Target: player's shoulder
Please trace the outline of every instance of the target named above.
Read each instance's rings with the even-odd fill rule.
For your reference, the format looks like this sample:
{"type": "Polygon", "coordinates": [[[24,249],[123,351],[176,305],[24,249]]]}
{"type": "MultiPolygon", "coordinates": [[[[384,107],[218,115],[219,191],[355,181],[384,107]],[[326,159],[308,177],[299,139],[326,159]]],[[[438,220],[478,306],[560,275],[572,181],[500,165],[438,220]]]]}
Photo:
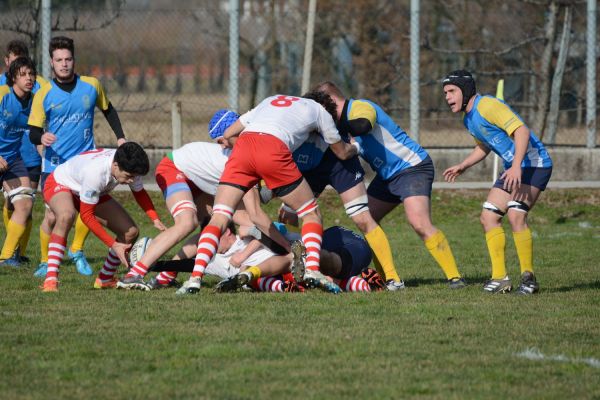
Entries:
{"type": "Polygon", "coordinates": [[[40,75],[37,75],[36,78],[36,83],[41,87],[49,83],[45,78],[40,75]]]}
{"type": "Polygon", "coordinates": [[[98,88],[101,87],[100,81],[95,77],[91,76],[86,76],[80,75],[82,76],[79,76],[80,81],[90,85],[94,87],[94,88],[98,88]]]}
{"type": "Polygon", "coordinates": [[[478,103],[477,108],[478,112],[483,115],[490,114],[506,108],[506,104],[499,99],[495,97],[489,95],[481,96],[481,97],[478,103]]]}
{"type": "Polygon", "coordinates": [[[0,99],[4,99],[5,96],[10,93],[10,87],[7,85],[1,85],[0,88],[0,99]]]}
{"type": "Polygon", "coordinates": [[[370,119],[375,117],[377,113],[376,107],[374,105],[371,101],[364,99],[351,99],[349,106],[349,115],[350,119],[362,117],[367,117],[370,119]]]}

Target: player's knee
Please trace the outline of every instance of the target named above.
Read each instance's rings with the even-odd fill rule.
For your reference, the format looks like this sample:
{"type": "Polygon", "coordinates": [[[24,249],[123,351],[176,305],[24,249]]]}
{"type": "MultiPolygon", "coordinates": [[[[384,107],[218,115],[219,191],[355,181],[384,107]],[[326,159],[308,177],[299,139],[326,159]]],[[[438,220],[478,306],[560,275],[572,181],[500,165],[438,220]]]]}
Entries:
{"type": "Polygon", "coordinates": [[[123,233],[123,242],[126,243],[131,243],[135,242],[135,241],[139,235],[139,230],[137,226],[133,225],[130,225],[123,233]]]}
{"type": "Polygon", "coordinates": [[[69,228],[74,224],[77,214],[75,210],[65,210],[58,213],[54,213],[54,221],[52,225],[59,226],[65,228],[69,228]]]}
{"type": "Polygon", "coordinates": [[[186,213],[180,217],[176,219],[174,227],[178,235],[184,237],[195,230],[199,224],[198,219],[196,213],[192,214],[186,213]]]}

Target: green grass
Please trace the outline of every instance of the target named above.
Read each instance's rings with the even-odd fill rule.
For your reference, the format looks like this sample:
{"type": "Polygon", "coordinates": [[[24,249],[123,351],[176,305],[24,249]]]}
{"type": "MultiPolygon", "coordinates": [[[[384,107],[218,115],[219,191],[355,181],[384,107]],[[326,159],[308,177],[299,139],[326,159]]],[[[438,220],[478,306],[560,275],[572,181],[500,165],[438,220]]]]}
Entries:
{"type": "MultiPolygon", "coordinates": [[[[446,233],[463,274],[472,285],[461,291],[448,290],[442,274],[409,226],[399,208],[382,224],[391,240],[400,274],[407,281],[408,289],[401,293],[343,294],[336,296],[314,291],[304,294],[213,294],[208,285],[197,297],[178,298],[171,289],[148,293],[92,290],[93,277],[80,277],[68,261],[61,270],[61,291],[56,294],[42,294],[37,288],[41,281],[31,276],[37,261],[37,237],[34,233],[28,254],[33,263],[19,270],[0,268],[0,399],[55,398],[325,398],[600,398],[600,370],[583,359],[600,359],[600,274],[598,266],[600,235],[600,190],[547,190],[530,216],[534,238],[536,271],[542,290],[539,295],[525,298],[512,295],[489,296],[481,292],[481,285],[491,271],[478,217],[486,191],[435,191],[433,198],[433,222],[446,233]],[[538,349],[547,359],[533,360],[517,356],[528,349],[538,349]]],[[[329,193],[320,202],[327,226],[337,222],[351,227],[336,196],[329,193]]],[[[156,233],[127,193],[116,194],[140,224],[143,236],[156,233]]],[[[106,251],[98,240],[90,236],[85,250],[98,271],[106,251]]],[[[510,233],[507,237],[507,265],[514,280],[518,279],[518,264],[510,233]]],[[[37,202],[35,218],[37,230],[42,208],[37,202]]],[[[164,216],[162,201],[155,193],[153,198],[164,216]]]]}

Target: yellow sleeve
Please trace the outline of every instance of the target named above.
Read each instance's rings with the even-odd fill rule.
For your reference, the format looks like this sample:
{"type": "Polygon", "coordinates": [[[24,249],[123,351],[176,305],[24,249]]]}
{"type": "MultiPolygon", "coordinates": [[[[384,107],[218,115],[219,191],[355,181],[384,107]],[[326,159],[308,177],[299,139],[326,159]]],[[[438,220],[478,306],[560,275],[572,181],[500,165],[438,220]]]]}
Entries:
{"type": "Polygon", "coordinates": [[[524,125],[523,121],[505,104],[495,98],[487,97],[483,97],[479,103],[477,109],[481,116],[491,123],[495,125],[506,132],[509,136],[513,134],[516,129],[524,125]]]}
{"type": "Polygon", "coordinates": [[[41,87],[46,84],[48,83],[48,81],[40,75],[37,75],[36,77],[36,81],[40,86],[41,87]]]}
{"type": "Polygon", "coordinates": [[[45,98],[52,85],[46,84],[41,87],[35,94],[33,98],[30,115],[29,114],[28,124],[36,127],[43,128],[46,119],[46,115],[43,104],[45,98]]]}
{"type": "Polygon", "coordinates": [[[10,87],[7,85],[3,85],[1,86],[0,87],[0,102],[9,92],[10,94],[10,87]]]}
{"type": "Polygon", "coordinates": [[[109,101],[105,93],[104,89],[97,78],[86,76],[80,76],[81,80],[93,86],[96,90],[98,95],[97,94],[96,106],[103,111],[108,109],[109,101]]]}
{"type": "Polygon", "coordinates": [[[353,100],[351,108],[349,114],[348,121],[361,118],[366,119],[371,123],[371,127],[374,127],[376,120],[376,111],[372,105],[365,101],[359,100],[353,100]]]}

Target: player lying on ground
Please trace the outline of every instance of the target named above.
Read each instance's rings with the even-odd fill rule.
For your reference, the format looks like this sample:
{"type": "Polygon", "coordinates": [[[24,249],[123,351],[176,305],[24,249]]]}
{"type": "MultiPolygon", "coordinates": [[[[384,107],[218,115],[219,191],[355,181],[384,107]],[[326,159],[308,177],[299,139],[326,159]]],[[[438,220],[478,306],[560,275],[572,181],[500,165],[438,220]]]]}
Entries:
{"type": "Polygon", "coordinates": [[[115,286],[114,275],[121,262],[127,265],[126,253],[138,235],[138,228],[125,209],[108,194],[119,184],[129,184],[136,201],[152,221],[155,227],[160,230],[166,229],[160,220],[148,195],[143,187],[142,178],[149,171],[149,161],[146,153],[138,143],[128,142],[115,149],[99,149],[86,152],[74,157],[58,167],[47,178],[43,193],[44,199],[57,218],[50,239],[48,269],[42,289],[46,292],[53,292],[58,290],[59,267],[64,256],[67,235],[79,211],[83,221],[96,236],[110,248],[103,267],[95,283],[96,288],[115,286]],[[102,224],[117,235],[115,240],[104,228],[102,224]]]}
{"type": "Polygon", "coordinates": [[[7,234],[0,255],[0,266],[19,267],[19,261],[12,258],[19,243],[26,230],[26,226],[32,210],[34,192],[31,188],[27,170],[21,156],[20,151],[23,134],[27,131],[27,120],[32,101],[32,91],[36,76],[35,64],[29,58],[20,57],[11,64],[8,73],[8,85],[0,86],[0,184],[6,195],[6,202],[12,204],[14,211],[9,220],[4,224],[7,234]]]}
{"type": "Polygon", "coordinates": [[[214,255],[219,244],[219,239],[238,204],[246,192],[255,186],[262,179],[268,187],[290,207],[295,210],[303,221],[302,230],[302,241],[307,250],[306,266],[308,274],[320,279],[325,278],[319,271],[319,264],[322,230],[321,219],[316,201],[308,185],[298,170],[293,160],[291,153],[301,145],[315,129],[321,133],[336,155],[342,159],[348,159],[356,154],[356,148],[342,141],[335,126],[331,99],[327,96],[311,99],[280,95],[276,95],[263,100],[257,107],[241,116],[223,135],[224,145],[233,149],[220,180],[215,199],[212,218],[200,236],[194,270],[190,279],[178,290],[178,294],[194,294],[200,290],[204,270],[214,255]],[[320,104],[327,104],[331,113],[320,104]]]}
{"type": "Polygon", "coordinates": [[[540,289],[533,272],[533,257],[532,234],[527,222],[527,216],[546,187],[552,173],[552,161],[543,144],[514,111],[503,101],[494,97],[477,94],[475,82],[471,74],[464,70],[458,70],[450,73],[442,82],[446,101],[453,113],[464,112],[464,125],[475,140],[476,146],[472,153],[459,164],[444,170],[444,176],[447,181],[452,182],[467,169],[484,159],[492,151],[503,159],[504,169],[490,191],[484,204],[480,219],[483,226],[492,265],[492,278],[484,284],[484,291],[491,293],[507,293],[513,288],[505,266],[505,234],[501,223],[503,216],[507,215],[512,229],[514,241],[520,264],[521,280],[517,293],[526,295],[535,293],[540,289]]]}
{"type": "MultiPolygon", "coordinates": [[[[128,273],[117,284],[118,288],[128,289],[149,290],[148,284],[144,279],[150,267],[171,248],[184,239],[198,227],[198,222],[208,216],[213,203],[219,181],[231,152],[231,149],[222,149],[219,144],[204,142],[193,142],[173,151],[160,161],[156,168],[155,174],[158,185],[161,189],[167,206],[174,220],[175,224],[154,238],[142,257],[133,265],[128,273]]],[[[274,239],[280,244],[272,247],[282,255],[289,251],[289,245],[273,225],[266,213],[261,208],[257,188],[252,188],[244,196],[240,205],[233,216],[234,222],[241,226],[257,225],[258,229],[274,239]]],[[[239,117],[236,113],[224,114],[220,111],[210,120],[217,122],[209,124],[209,130],[214,139],[218,137],[239,117]]],[[[177,273],[173,272],[165,275],[174,277],[177,273]]]]}

